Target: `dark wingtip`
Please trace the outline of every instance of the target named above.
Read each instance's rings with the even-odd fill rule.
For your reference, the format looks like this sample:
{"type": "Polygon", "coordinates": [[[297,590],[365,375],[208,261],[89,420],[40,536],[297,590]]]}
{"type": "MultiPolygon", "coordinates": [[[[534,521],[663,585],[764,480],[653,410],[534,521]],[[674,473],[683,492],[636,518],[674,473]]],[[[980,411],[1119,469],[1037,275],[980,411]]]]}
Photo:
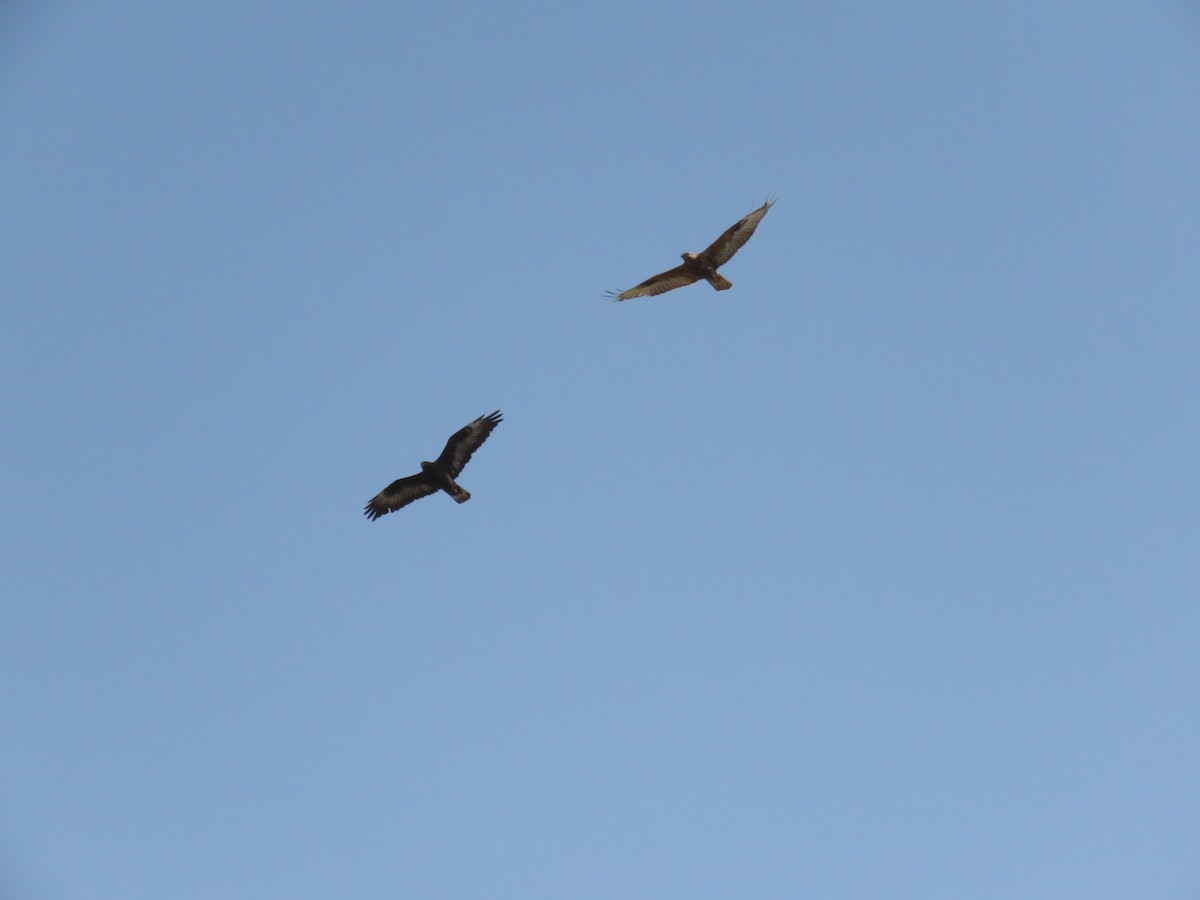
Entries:
{"type": "Polygon", "coordinates": [[[618,302],[623,300],[622,294],[625,292],[621,291],[609,290],[611,291],[605,291],[604,296],[613,302],[618,302]]]}

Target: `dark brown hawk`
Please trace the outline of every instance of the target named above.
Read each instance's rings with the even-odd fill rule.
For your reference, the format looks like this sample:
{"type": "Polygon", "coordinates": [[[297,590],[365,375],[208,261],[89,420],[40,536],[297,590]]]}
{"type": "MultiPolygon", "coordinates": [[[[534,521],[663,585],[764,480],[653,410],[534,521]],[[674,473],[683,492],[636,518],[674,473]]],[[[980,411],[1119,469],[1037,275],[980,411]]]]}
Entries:
{"type": "Polygon", "coordinates": [[[610,292],[609,296],[619,301],[640,297],[653,296],[691,284],[702,279],[707,280],[717,291],[731,289],[732,283],[716,271],[721,266],[728,262],[749,240],[759,223],[773,204],[775,200],[768,200],[759,208],[748,214],[727,230],[705,250],[698,254],[685,252],[681,255],[683,264],[658,274],[623,292],[610,292]]]}
{"type": "Polygon", "coordinates": [[[488,415],[479,417],[452,435],[438,458],[433,462],[421,461],[421,473],[395,480],[370,501],[364,509],[364,513],[371,521],[399,509],[416,500],[444,490],[458,503],[465,503],[472,495],[455,482],[472,455],[487,439],[490,434],[502,420],[499,409],[488,415]]]}

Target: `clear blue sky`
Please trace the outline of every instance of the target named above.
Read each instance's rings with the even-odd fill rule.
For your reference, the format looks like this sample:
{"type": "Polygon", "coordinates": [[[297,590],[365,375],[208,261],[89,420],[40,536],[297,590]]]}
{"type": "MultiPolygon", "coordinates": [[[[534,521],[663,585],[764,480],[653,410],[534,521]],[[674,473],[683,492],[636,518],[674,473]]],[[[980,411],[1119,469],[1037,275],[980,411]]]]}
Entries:
{"type": "Polygon", "coordinates": [[[0,10],[0,390],[4,409],[0,675],[0,896],[37,900],[279,898],[1193,898],[1200,895],[1200,9],[1184,2],[840,3],[206,3],[8,1],[0,10]],[[497,407],[506,419],[463,474],[470,504],[438,495],[371,524],[360,513],[370,496],[439,451],[452,430],[497,407]],[[695,287],[619,305],[604,300],[700,248],[771,194],[780,198],[748,246],[725,269],[732,291],[695,287]]]}

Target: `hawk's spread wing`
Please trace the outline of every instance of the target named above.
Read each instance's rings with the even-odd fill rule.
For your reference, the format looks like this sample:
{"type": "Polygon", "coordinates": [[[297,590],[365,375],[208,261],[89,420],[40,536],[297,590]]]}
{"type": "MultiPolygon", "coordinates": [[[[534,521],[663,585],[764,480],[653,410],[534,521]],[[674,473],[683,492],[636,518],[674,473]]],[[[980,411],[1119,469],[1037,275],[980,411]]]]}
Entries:
{"type": "Polygon", "coordinates": [[[653,296],[691,284],[699,280],[698,276],[689,272],[685,266],[681,265],[656,275],[631,288],[620,293],[609,292],[611,297],[618,301],[647,296],[653,296]]]}
{"type": "Polygon", "coordinates": [[[418,499],[434,494],[439,490],[438,486],[432,483],[428,476],[423,472],[418,474],[396,480],[372,499],[364,509],[364,513],[369,519],[374,520],[390,512],[395,511],[418,499]]]}
{"type": "Polygon", "coordinates": [[[457,478],[476,450],[485,442],[492,431],[502,420],[500,411],[498,410],[486,416],[481,416],[451,436],[436,463],[440,467],[449,473],[451,478],[457,478]]]}
{"type": "Polygon", "coordinates": [[[742,248],[753,234],[758,224],[773,204],[774,200],[768,200],[759,208],[744,217],[726,231],[698,256],[698,261],[703,265],[716,269],[728,262],[738,250],[742,248]]]}

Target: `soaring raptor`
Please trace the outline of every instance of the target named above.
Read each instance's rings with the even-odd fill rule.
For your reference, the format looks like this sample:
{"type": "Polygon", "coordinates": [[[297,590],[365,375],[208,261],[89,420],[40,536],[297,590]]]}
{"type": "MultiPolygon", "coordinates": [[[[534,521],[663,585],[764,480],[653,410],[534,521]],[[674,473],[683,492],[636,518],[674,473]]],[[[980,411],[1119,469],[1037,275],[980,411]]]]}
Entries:
{"type": "Polygon", "coordinates": [[[719,291],[731,288],[732,283],[717,272],[718,268],[728,262],[750,239],[759,223],[773,204],[775,200],[768,200],[759,208],[748,214],[727,230],[705,250],[698,254],[687,252],[681,254],[683,264],[656,275],[629,289],[619,293],[612,292],[608,295],[619,301],[640,297],[656,295],[691,284],[702,279],[707,280],[713,288],[719,291]]]}
{"type": "Polygon", "coordinates": [[[421,461],[421,473],[396,480],[372,499],[363,510],[371,521],[399,509],[416,500],[444,490],[458,503],[465,503],[472,495],[455,482],[472,455],[487,439],[496,426],[503,420],[498,410],[488,415],[479,417],[452,435],[438,458],[433,462],[421,461]]]}

